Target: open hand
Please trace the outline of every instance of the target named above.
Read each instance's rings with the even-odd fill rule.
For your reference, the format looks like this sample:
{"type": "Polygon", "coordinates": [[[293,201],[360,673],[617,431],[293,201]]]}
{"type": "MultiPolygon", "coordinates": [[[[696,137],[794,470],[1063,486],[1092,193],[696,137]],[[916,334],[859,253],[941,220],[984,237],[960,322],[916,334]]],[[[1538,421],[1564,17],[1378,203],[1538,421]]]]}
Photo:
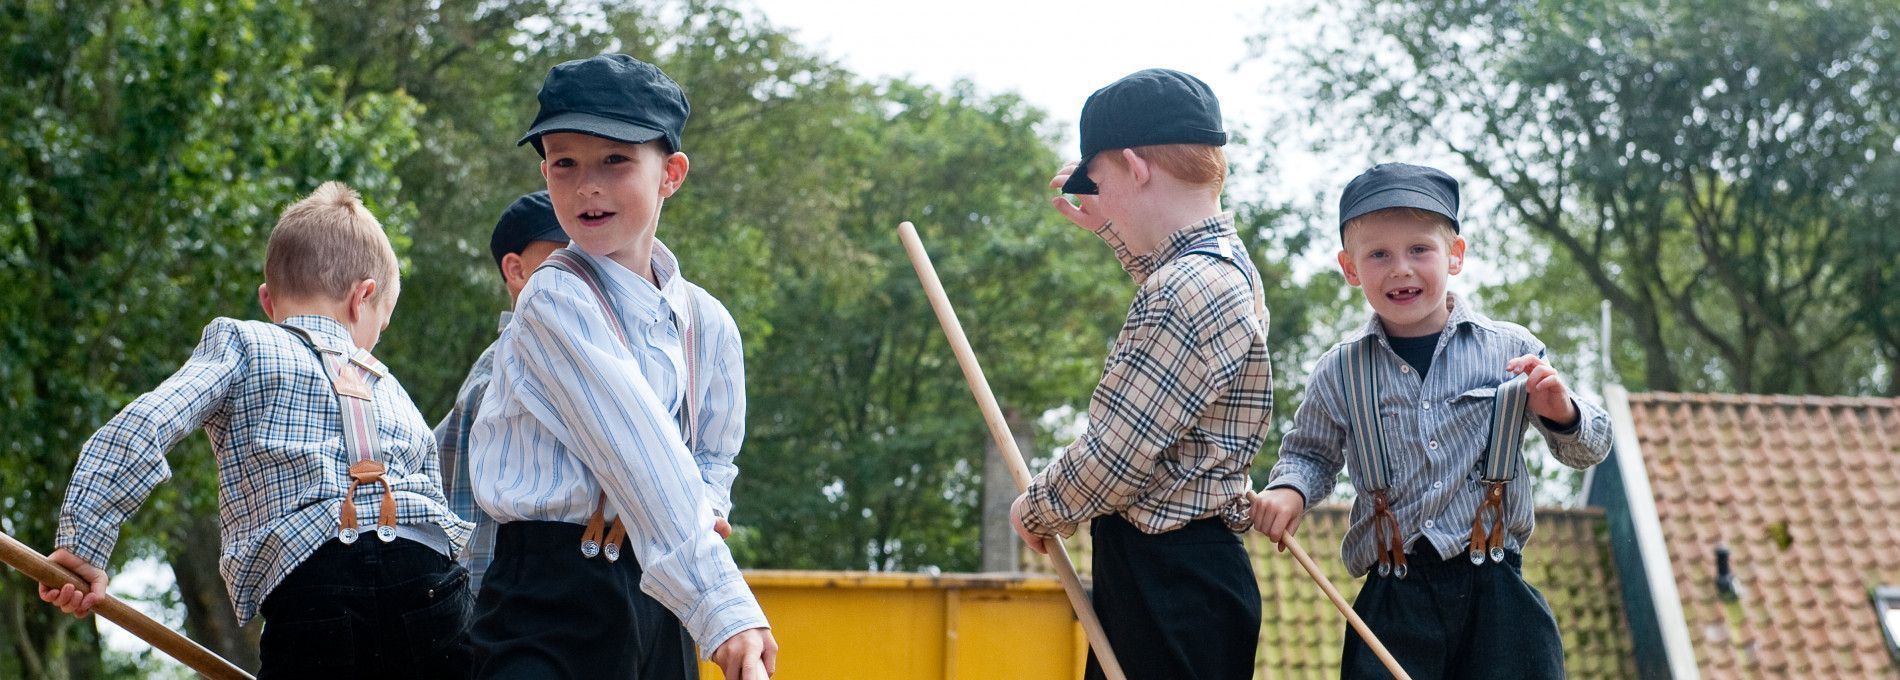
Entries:
{"type": "Polygon", "coordinates": [[[778,646],[768,628],[752,628],[740,632],[727,639],[712,653],[712,661],[718,665],[728,680],[766,680],[775,674],[778,646]]]}
{"type": "Polygon", "coordinates": [[[1537,356],[1529,354],[1507,361],[1506,370],[1513,373],[1528,375],[1527,390],[1529,408],[1536,414],[1565,428],[1575,426],[1580,416],[1578,410],[1559,373],[1549,364],[1537,356]]]}
{"type": "Polygon", "coordinates": [[[60,608],[64,612],[80,618],[85,616],[106,597],[108,577],[104,571],[62,548],[56,550],[48,556],[51,561],[73,572],[87,583],[87,593],[69,583],[57,588],[50,588],[44,584],[40,584],[38,590],[41,599],[60,608]]]}
{"type": "MultiPolygon", "coordinates": [[[[1097,199],[1095,195],[1078,195],[1079,206],[1070,202],[1064,194],[1052,197],[1052,205],[1067,219],[1078,226],[1093,232],[1101,230],[1109,220],[1094,212],[1097,199]]],[[[1060,189],[1068,180],[1079,165],[1079,161],[1070,161],[1051,179],[1050,188],[1060,189]]]]}

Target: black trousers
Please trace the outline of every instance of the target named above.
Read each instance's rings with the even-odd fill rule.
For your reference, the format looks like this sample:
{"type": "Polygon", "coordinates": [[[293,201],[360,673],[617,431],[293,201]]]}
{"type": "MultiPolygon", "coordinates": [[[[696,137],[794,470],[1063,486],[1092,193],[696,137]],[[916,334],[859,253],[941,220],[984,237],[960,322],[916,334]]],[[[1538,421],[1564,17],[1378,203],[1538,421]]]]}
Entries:
{"type": "MultiPolygon", "coordinates": [[[[1408,675],[1419,680],[1438,678],[1520,680],[1559,679],[1565,676],[1562,644],[1556,622],[1544,597],[1521,578],[1521,557],[1512,551],[1503,562],[1474,565],[1462,554],[1443,561],[1434,553],[1407,555],[1410,573],[1403,579],[1370,574],[1353,607],[1408,675]]],[[[1341,678],[1352,679],[1393,677],[1357,633],[1347,628],[1341,678]]]]}
{"type": "Polygon", "coordinates": [[[260,644],[260,679],[317,678],[468,678],[471,658],[466,635],[472,608],[466,569],[433,549],[403,538],[385,544],[368,531],[351,546],[332,540],[294,570],[267,596],[260,609],[265,623],[260,644]]]}
{"type": "MultiPolygon", "coordinates": [[[[1239,536],[1228,530],[1218,518],[1200,519],[1176,530],[1157,535],[1145,534],[1124,519],[1114,515],[1095,518],[1091,526],[1093,545],[1093,602],[1113,651],[1129,680],[1249,680],[1252,676],[1261,618],[1261,599],[1252,567],[1239,536]]],[[[1105,677],[1092,650],[1084,678],[1099,680],[1105,677]]]]}
{"type": "Polygon", "coordinates": [[[640,590],[641,568],[629,549],[618,562],[609,562],[602,556],[584,558],[579,551],[584,526],[562,522],[525,521],[500,524],[496,537],[495,553],[478,596],[471,641],[475,649],[477,677],[519,679],[600,677],[622,680],[692,680],[698,677],[693,644],[675,615],[640,590]]]}

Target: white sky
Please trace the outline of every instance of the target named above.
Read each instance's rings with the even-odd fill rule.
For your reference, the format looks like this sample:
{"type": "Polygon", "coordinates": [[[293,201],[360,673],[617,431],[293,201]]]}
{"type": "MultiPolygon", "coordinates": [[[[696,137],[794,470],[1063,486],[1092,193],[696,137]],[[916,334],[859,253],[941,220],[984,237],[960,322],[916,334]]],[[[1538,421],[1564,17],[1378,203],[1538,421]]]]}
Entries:
{"type": "MultiPolygon", "coordinates": [[[[1066,159],[1078,156],[1075,122],[1089,93],[1144,67],[1167,67],[1187,72],[1207,82],[1220,100],[1229,131],[1253,140],[1268,135],[1269,116],[1288,101],[1269,92],[1275,67],[1264,60],[1249,60],[1248,39],[1268,26],[1269,5],[1261,2],[1209,1],[1100,0],[1086,3],[980,0],[953,2],[872,2],[864,0],[750,0],[774,25],[791,30],[802,44],[837,60],[858,74],[871,77],[904,77],[941,87],[965,77],[986,95],[1012,91],[1049,112],[1067,131],[1060,151],[1066,159]]],[[[1291,138],[1282,138],[1276,162],[1281,178],[1300,178],[1275,185],[1268,194],[1282,199],[1309,195],[1339,185],[1367,164],[1357,159],[1331,164],[1344,170],[1324,169],[1291,138]]],[[[1229,149],[1238,161],[1256,159],[1265,146],[1250,143],[1229,149]]],[[[1237,191],[1258,191],[1259,183],[1238,178],[1237,191]]],[[[1279,11],[1273,21],[1283,21],[1289,12],[1279,11]]]]}

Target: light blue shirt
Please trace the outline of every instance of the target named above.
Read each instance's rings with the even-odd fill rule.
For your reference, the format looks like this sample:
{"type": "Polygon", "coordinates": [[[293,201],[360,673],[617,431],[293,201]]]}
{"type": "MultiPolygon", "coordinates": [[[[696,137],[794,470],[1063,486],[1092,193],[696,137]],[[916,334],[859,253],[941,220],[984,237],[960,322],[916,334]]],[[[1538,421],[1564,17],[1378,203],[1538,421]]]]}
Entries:
{"type": "Polygon", "coordinates": [[[536,271],[518,298],[513,320],[499,339],[491,381],[472,428],[469,467],[476,503],[497,522],[537,520],[586,524],[603,489],[608,497],[608,516],[626,524],[629,545],[643,569],[642,590],[675,613],[707,654],[734,634],[768,624],[721,538],[713,530],[714,518],[727,512],[744,425],[743,359],[737,326],[721,303],[679,275],[676,257],[656,240],[652,264],[659,287],[610,259],[584,254],[602,274],[602,284],[622,323],[631,351],[611,329],[591,290],[576,276],[553,268],[536,271]],[[688,452],[679,423],[687,372],[680,331],[688,304],[696,307],[698,413],[694,414],[695,447],[688,452]]]}

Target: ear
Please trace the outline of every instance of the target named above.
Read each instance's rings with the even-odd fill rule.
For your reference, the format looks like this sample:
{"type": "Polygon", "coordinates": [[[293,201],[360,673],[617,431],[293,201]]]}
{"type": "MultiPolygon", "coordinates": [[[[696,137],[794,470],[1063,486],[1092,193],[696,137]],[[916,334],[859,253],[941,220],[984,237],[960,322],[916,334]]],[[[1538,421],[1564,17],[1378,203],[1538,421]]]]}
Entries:
{"type": "Polygon", "coordinates": [[[538,165],[539,170],[544,180],[544,186],[548,177],[549,169],[549,162],[544,158],[538,165]]]}
{"type": "Polygon", "coordinates": [[[1462,268],[1465,253],[1467,245],[1465,240],[1461,237],[1454,237],[1451,242],[1449,252],[1449,264],[1448,273],[1454,275],[1459,274],[1462,268]]]}
{"type": "Polygon", "coordinates": [[[665,159],[663,171],[664,175],[659,194],[662,198],[669,198],[682,186],[690,170],[690,161],[684,152],[674,152],[665,159]]]}
{"type": "Polygon", "coordinates": [[[1142,158],[1131,148],[1126,148],[1121,150],[1125,163],[1129,169],[1137,186],[1145,184],[1152,178],[1152,169],[1146,160],[1142,158]]]}
{"type": "Polygon", "coordinates": [[[1342,249],[1337,253],[1337,260],[1341,270],[1350,286],[1358,287],[1362,285],[1362,281],[1356,270],[1349,251],[1342,249]]]}
{"type": "Polygon", "coordinates": [[[373,279],[363,279],[356,283],[349,292],[348,301],[349,312],[352,321],[372,317],[372,305],[371,300],[375,295],[379,287],[377,281],[373,279]]]}
{"type": "Polygon", "coordinates": [[[524,286],[531,273],[526,270],[522,257],[517,253],[507,253],[502,258],[500,265],[505,283],[512,289],[524,286]]]}
{"type": "Polygon", "coordinates": [[[260,305],[265,313],[266,317],[276,321],[277,319],[274,309],[274,304],[268,288],[268,284],[260,284],[257,292],[260,305]]]}

